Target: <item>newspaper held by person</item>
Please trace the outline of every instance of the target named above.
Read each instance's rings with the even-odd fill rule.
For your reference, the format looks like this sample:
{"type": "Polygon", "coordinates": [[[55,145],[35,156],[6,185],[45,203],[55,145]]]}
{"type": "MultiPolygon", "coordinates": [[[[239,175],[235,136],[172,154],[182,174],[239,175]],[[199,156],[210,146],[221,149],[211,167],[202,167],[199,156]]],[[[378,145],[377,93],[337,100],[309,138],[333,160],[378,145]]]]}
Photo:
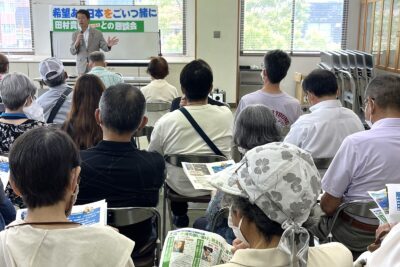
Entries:
{"type": "MultiPolygon", "coordinates": [[[[72,209],[71,214],[68,218],[71,222],[79,223],[85,226],[106,225],[107,223],[107,204],[105,200],[94,202],[82,205],[75,205],[72,209]]],[[[21,209],[17,211],[16,218],[22,220],[26,217],[27,209],[21,209]]]]}
{"type": "Polygon", "coordinates": [[[159,267],[185,267],[189,266],[196,267],[207,267],[225,263],[229,261],[232,257],[232,246],[227,243],[222,237],[217,234],[192,228],[184,228],[168,232],[162,253],[159,267]]]}
{"type": "Polygon", "coordinates": [[[373,214],[379,219],[380,223],[396,223],[400,221],[400,184],[386,184],[386,188],[376,191],[367,191],[373,200],[377,203],[378,207],[374,209],[370,209],[373,214]]]}
{"type": "Polygon", "coordinates": [[[189,179],[195,189],[202,190],[215,190],[215,187],[211,186],[208,181],[211,176],[236,163],[232,160],[227,160],[229,161],[225,161],[210,163],[194,163],[182,162],[182,165],[184,172],[189,179]]]}

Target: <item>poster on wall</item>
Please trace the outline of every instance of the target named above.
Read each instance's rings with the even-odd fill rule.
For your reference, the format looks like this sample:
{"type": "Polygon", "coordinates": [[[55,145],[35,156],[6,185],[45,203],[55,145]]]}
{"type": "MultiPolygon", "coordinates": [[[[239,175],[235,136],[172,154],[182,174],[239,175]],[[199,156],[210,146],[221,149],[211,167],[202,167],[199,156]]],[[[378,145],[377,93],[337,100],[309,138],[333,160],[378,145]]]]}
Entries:
{"type": "Polygon", "coordinates": [[[58,6],[50,6],[50,29],[54,32],[73,32],[78,30],[79,26],[76,17],[77,11],[80,9],[87,9],[90,15],[90,26],[104,32],[119,32],[123,33],[136,32],[158,32],[158,11],[157,6],[62,6],[56,5],[58,6]]]}

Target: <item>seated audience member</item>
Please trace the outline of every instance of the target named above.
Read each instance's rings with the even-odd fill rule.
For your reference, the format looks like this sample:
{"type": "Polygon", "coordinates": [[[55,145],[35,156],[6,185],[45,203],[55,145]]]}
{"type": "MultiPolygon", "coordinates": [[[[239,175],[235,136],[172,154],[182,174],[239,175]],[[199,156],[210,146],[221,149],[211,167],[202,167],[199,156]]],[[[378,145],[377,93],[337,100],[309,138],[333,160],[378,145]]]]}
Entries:
{"type": "MultiPolygon", "coordinates": [[[[267,107],[263,105],[249,105],[239,115],[234,128],[233,137],[234,144],[238,146],[240,153],[244,154],[249,150],[257,146],[258,146],[273,142],[277,142],[281,140],[281,135],[276,123],[275,117],[267,107]]],[[[224,194],[221,190],[217,192],[210,202],[206,212],[205,223],[203,218],[196,220],[194,227],[209,231],[214,217],[220,209],[227,206],[223,199],[224,194]]],[[[233,239],[232,233],[227,223],[227,219],[217,222],[216,232],[224,237],[230,244],[233,239]]]]}
{"type": "Polygon", "coordinates": [[[86,149],[96,145],[96,144],[102,140],[102,132],[101,128],[97,123],[94,116],[95,112],[98,107],[101,95],[102,95],[105,89],[104,85],[98,77],[92,74],[86,74],[79,77],[76,82],[73,93],[71,109],[66,120],[61,128],[69,134],[80,149],[86,149]]]}
{"type": "MultiPolygon", "coordinates": [[[[399,253],[400,248],[399,244],[400,232],[400,224],[382,224],[378,229],[376,235],[376,241],[374,245],[376,245],[376,250],[372,251],[372,253],[368,251],[362,254],[355,262],[354,267],[360,267],[364,266],[369,267],[379,267],[394,266],[398,266],[399,262],[399,253]]],[[[370,247],[367,249],[371,250],[370,247]]]]}
{"type": "Polygon", "coordinates": [[[9,69],[9,61],[7,57],[4,54],[0,53],[0,82],[3,78],[5,74],[6,75],[8,73],[9,69]]]}
{"type": "Polygon", "coordinates": [[[49,123],[53,123],[62,124],[67,119],[67,115],[71,108],[72,98],[72,88],[65,82],[68,76],[64,70],[63,63],[59,59],[52,57],[54,58],[48,58],[42,61],[39,65],[39,70],[41,77],[43,81],[48,87],[48,91],[41,95],[37,100],[38,104],[43,108],[44,116],[45,120],[49,123]]]}
{"type": "Polygon", "coordinates": [[[42,109],[34,100],[37,89],[26,75],[19,73],[10,73],[3,77],[3,79],[0,85],[0,92],[5,108],[5,112],[0,115],[0,132],[1,138],[0,149],[0,153],[8,153],[11,145],[17,137],[26,131],[33,128],[44,125],[44,123],[35,119],[35,117],[42,118],[42,109]]]}
{"type": "Polygon", "coordinates": [[[89,54],[89,63],[88,65],[90,70],[88,74],[93,74],[97,76],[101,79],[105,86],[106,89],[110,86],[115,85],[119,83],[123,83],[124,81],[121,75],[119,74],[108,71],[106,68],[105,54],[100,51],[96,51],[89,54]]]}
{"type": "Polygon", "coordinates": [[[291,144],[275,142],[260,146],[248,151],[242,161],[218,174],[216,178],[211,180],[211,184],[225,193],[228,200],[231,204],[228,223],[233,230],[237,239],[234,242],[235,252],[230,262],[219,266],[263,267],[270,266],[307,266],[311,267],[328,266],[348,267],[352,266],[352,257],[350,251],[340,243],[332,243],[315,247],[309,248],[310,235],[302,225],[307,219],[312,208],[316,203],[320,190],[320,176],[309,153],[291,144]]]}
{"type": "MultiPolygon", "coordinates": [[[[141,90],[147,102],[166,102],[171,103],[174,98],[178,97],[178,92],[176,88],[168,83],[165,79],[169,73],[169,69],[167,61],[162,57],[152,57],[150,61],[147,69],[147,73],[151,76],[152,81],[147,85],[141,88],[141,90]]],[[[146,116],[148,117],[148,126],[154,126],[155,122],[167,112],[163,111],[158,112],[146,112],[146,116]]]]}
{"type": "Polygon", "coordinates": [[[1,180],[0,181],[0,231],[4,230],[5,226],[9,224],[10,222],[14,221],[16,216],[16,212],[14,207],[11,202],[5,194],[3,188],[3,184],[1,180]]]}
{"type": "Polygon", "coordinates": [[[281,90],[280,83],[285,77],[290,66],[291,60],[288,54],[280,50],[272,50],[265,54],[263,62],[264,66],[262,70],[261,75],[264,84],[261,90],[243,96],[240,101],[236,111],[236,118],[245,107],[252,104],[262,104],[271,109],[280,127],[287,127],[294,123],[302,113],[299,101],[281,90]]]}
{"type": "MultiPolygon", "coordinates": [[[[165,178],[165,163],[163,157],[158,153],[138,150],[130,140],[135,131],[145,126],[147,119],[144,115],[145,109],[145,99],[139,89],[128,84],[118,84],[108,88],[101,98],[99,107],[96,111],[95,116],[97,122],[103,130],[103,140],[93,147],[89,149],[81,151],[82,166],[80,190],[77,203],[82,204],[105,199],[110,207],[157,207],[159,192],[165,178]]],[[[152,234],[152,223],[150,219],[136,225],[124,227],[119,229],[121,233],[135,240],[137,249],[141,249],[148,241],[153,241],[157,238],[152,234]]]]}
{"type": "MultiPolygon", "coordinates": [[[[178,97],[173,100],[171,104],[170,112],[171,112],[180,108],[187,105],[187,100],[185,95],[180,96],[182,97],[178,97]]],[[[208,96],[207,99],[207,103],[211,105],[222,106],[228,106],[225,103],[215,100],[208,96]]]]}
{"type": "Polygon", "coordinates": [[[19,266],[123,266],[134,266],[130,256],[134,243],[111,228],[103,226],[86,227],[68,220],[69,215],[74,204],[79,190],[80,159],[78,150],[69,136],[62,131],[43,127],[29,131],[17,139],[11,150],[9,159],[10,165],[10,181],[15,192],[21,195],[28,209],[26,217],[22,220],[16,220],[9,225],[5,231],[0,232],[0,266],[4,267],[19,266]]]}
{"type": "Polygon", "coordinates": [[[342,107],[341,101],[337,100],[338,88],[336,77],[333,73],[327,70],[316,69],[307,76],[302,83],[303,90],[311,106],[310,109],[311,113],[303,115],[292,125],[289,132],[285,138],[284,142],[291,143],[309,152],[315,158],[333,158],[345,137],[351,134],[364,130],[363,124],[359,118],[352,110],[342,107]]]}
{"type": "MultiPolygon", "coordinates": [[[[400,155],[400,78],[392,75],[382,75],[372,80],[365,90],[365,118],[373,123],[371,130],[355,133],[345,138],[326,173],[322,181],[322,189],[326,192],[322,195],[320,206],[327,216],[322,216],[318,225],[312,227],[311,231],[322,240],[325,239],[337,208],[343,203],[357,200],[372,201],[367,192],[383,189],[387,183],[400,183],[399,160],[395,155],[400,155]]],[[[343,213],[338,219],[333,232],[333,239],[342,243],[348,247],[357,259],[358,254],[366,250],[367,246],[373,242],[376,226],[371,222],[352,217],[343,213]]]]}
{"type": "MultiPolygon", "coordinates": [[[[224,155],[228,157],[230,153],[232,137],[232,127],[233,117],[231,111],[225,106],[221,107],[213,105],[207,104],[207,96],[212,88],[213,76],[210,66],[204,60],[194,60],[184,67],[180,75],[180,81],[183,92],[187,99],[187,104],[185,107],[167,114],[158,120],[151,135],[151,139],[148,150],[151,151],[156,151],[163,155],[174,154],[206,154],[210,155],[217,154],[224,155]],[[198,133],[184,114],[185,110],[193,118],[219,151],[213,151],[207,143],[198,133]]],[[[192,197],[200,196],[209,194],[209,191],[201,190],[195,190],[191,183],[181,169],[168,164],[167,165],[168,174],[167,181],[168,186],[174,191],[181,195],[192,197]]],[[[184,202],[171,202],[171,209],[174,216],[174,224],[178,227],[184,227],[188,226],[189,220],[187,213],[188,205],[184,202]]]]}

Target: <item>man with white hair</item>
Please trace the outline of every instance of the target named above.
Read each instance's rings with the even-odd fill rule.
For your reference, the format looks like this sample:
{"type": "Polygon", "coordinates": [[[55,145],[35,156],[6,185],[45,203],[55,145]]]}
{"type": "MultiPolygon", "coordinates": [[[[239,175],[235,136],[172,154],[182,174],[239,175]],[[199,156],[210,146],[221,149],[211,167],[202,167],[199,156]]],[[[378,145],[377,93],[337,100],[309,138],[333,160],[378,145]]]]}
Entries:
{"type": "Polygon", "coordinates": [[[89,74],[93,74],[97,76],[101,79],[105,86],[107,88],[113,85],[124,82],[122,76],[116,73],[111,72],[106,69],[105,53],[98,51],[94,51],[96,52],[92,52],[89,56],[89,67],[90,71],[89,74]]]}
{"type": "Polygon", "coordinates": [[[65,83],[67,75],[64,69],[63,63],[57,58],[52,57],[44,60],[39,64],[39,70],[41,77],[43,81],[48,87],[48,91],[42,95],[37,99],[38,104],[42,106],[45,120],[49,123],[54,123],[61,124],[65,121],[68,114],[70,110],[72,101],[72,88],[65,83]]]}

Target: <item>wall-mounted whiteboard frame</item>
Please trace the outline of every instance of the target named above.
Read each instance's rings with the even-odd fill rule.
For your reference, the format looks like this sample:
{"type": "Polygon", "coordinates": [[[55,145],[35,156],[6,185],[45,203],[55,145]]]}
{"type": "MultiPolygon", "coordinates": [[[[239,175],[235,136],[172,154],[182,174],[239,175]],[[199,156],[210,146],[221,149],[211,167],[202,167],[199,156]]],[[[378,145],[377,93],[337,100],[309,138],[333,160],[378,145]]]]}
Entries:
{"type": "MultiPolygon", "coordinates": [[[[112,37],[115,36],[119,39],[119,43],[113,47],[110,51],[106,53],[106,60],[143,60],[148,59],[153,56],[161,55],[160,38],[160,32],[142,32],[140,33],[102,33],[107,41],[108,36],[112,37]]],[[[77,58],[70,53],[70,47],[72,43],[72,32],[50,32],[51,50],[52,57],[56,57],[62,60],[75,59],[77,58]]]]}

